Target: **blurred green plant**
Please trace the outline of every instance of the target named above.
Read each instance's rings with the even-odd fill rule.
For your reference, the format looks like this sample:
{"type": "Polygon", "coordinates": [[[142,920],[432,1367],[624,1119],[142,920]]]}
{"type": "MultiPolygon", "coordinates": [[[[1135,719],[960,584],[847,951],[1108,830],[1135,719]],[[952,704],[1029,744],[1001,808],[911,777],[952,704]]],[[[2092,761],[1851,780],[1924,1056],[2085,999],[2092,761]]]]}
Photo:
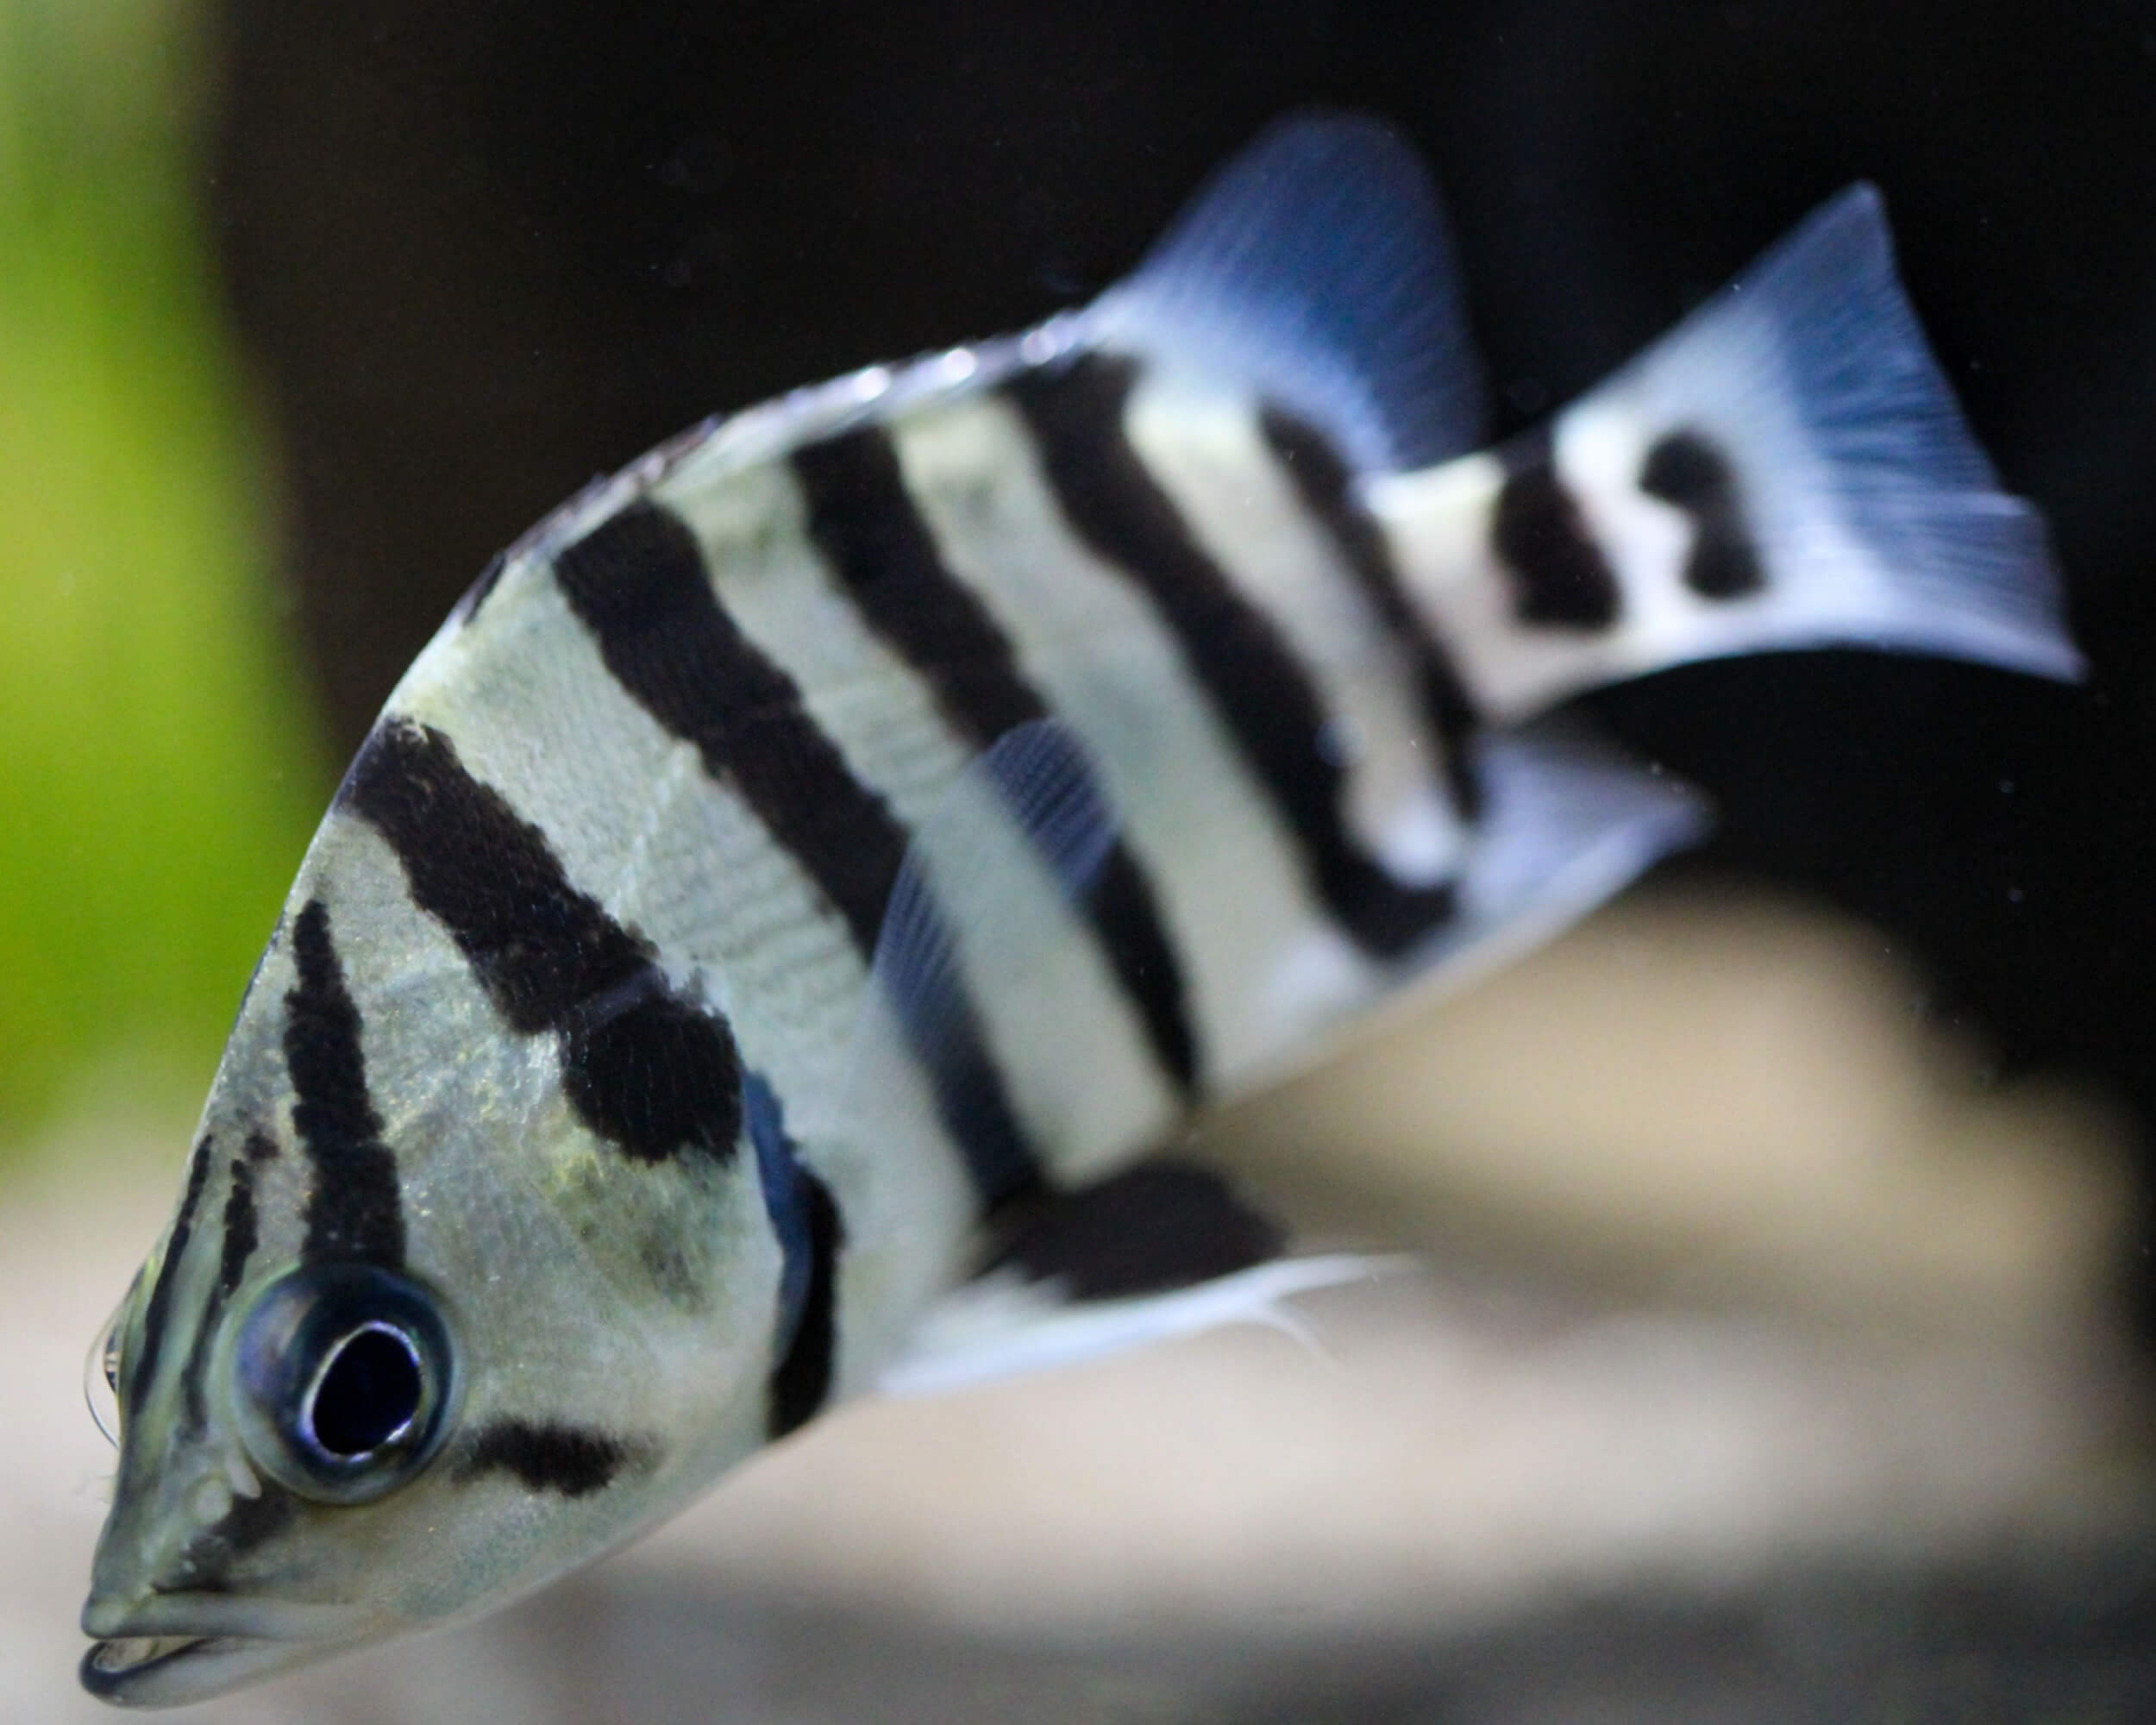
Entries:
{"type": "Polygon", "coordinates": [[[268,472],[250,427],[194,198],[202,49],[197,16],[175,0],[0,0],[0,1147],[21,1140],[92,1072],[106,1101],[157,1101],[201,1087],[327,789],[321,752],[271,600],[268,472]]]}

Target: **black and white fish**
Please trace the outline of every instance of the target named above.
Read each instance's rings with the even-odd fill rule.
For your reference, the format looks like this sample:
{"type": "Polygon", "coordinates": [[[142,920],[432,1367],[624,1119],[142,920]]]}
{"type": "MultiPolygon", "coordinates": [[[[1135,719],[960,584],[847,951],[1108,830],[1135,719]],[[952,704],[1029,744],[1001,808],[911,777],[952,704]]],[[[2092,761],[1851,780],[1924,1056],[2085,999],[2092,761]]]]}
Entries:
{"type": "Polygon", "coordinates": [[[1834,643],[1937,652],[2057,677],[2077,674],[2039,518],[1997,489],[1897,287],[1877,193],[1844,192],[1647,354],[1535,433],[1478,454],[1480,387],[1432,192],[1401,143],[1375,122],[1318,116],[1275,127],[1227,169],[1125,283],[1025,334],[856,374],[692,430],[566,505],[496,561],[401,681],[323,821],[242,1006],[167,1230],[121,1308],[103,1356],[119,1405],[119,1475],[85,1611],[87,1687],[127,1703],[190,1702],[333,1651],[487,1610],[615,1546],[836,1400],[893,1383],[929,1386],[1256,1314],[1354,1264],[1281,1256],[1279,1233],[1198,1170],[1145,1162],[1194,1108],[1307,1061],[1399,991],[1463,974],[1576,919],[1698,827],[1695,802],[1662,779],[1530,722],[1575,691],[1701,656],[1834,643]]]}

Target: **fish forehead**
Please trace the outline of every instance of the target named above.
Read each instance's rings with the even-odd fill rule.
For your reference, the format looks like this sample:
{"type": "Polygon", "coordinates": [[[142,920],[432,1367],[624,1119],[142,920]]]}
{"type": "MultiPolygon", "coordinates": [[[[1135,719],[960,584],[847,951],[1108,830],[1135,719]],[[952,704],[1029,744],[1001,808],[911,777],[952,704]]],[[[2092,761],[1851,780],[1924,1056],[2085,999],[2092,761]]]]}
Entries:
{"type": "MultiPolygon", "coordinates": [[[[395,1156],[411,1267],[489,1324],[565,1335],[589,1327],[586,1305],[605,1284],[623,1302],[668,1301],[705,1316],[745,1278],[724,1273],[736,1256],[758,1267],[751,1179],[707,1157],[684,1155],[638,1164],[580,1117],[565,1094],[560,1038],[509,1025],[444,924],[414,905],[395,850],[347,806],[330,814],[294,897],[325,906],[360,1024],[366,1086],[385,1144],[395,1156]],[[523,1276],[505,1276],[503,1265],[527,1266],[523,1276]]],[[[291,990],[273,987],[296,973],[288,938],[257,997],[289,1026],[291,990]]],[[[254,1046],[275,1060],[266,1035],[254,1046]]]]}
{"type": "MultiPolygon", "coordinates": [[[[445,930],[410,902],[391,849],[363,823],[336,812],[326,821],[293,892],[294,911],[264,958],[204,1114],[203,1150],[190,1166],[196,1201],[169,1228],[144,1285],[166,1284],[158,1389],[143,1389],[144,1414],[177,1394],[178,1376],[223,1302],[212,1296],[229,1268],[254,1283],[306,1255],[309,1203],[335,1171],[310,1162],[288,1046],[301,973],[291,921],[313,906],[323,913],[354,1014],[360,1075],[382,1146],[394,1160],[396,1197],[405,1235],[403,1267],[436,1289],[477,1343],[515,1335],[520,1371],[552,1372],[557,1383],[603,1374],[587,1345],[596,1311],[635,1313],[655,1331],[679,1321],[717,1347],[715,1314],[755,1299],[766,1255],[752,1181],[690,1157],[635,1166],[575,1115],[564,1096],[555,1038],[509,1030],[445,930]],[[232,1264],[230,1195],[241,1178],[249,1182],[254,1245],[244,1264],[232,1264]]],[[[139,1347],[146,1297],[137,1297],[134,1342],[139,1347]]]]}

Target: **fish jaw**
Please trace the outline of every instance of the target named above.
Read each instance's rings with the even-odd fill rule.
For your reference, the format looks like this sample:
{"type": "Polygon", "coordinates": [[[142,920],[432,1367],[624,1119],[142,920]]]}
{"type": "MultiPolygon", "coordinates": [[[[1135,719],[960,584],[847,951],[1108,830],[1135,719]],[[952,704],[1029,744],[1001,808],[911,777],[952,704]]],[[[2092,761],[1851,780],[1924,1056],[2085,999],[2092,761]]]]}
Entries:
{"type": "Polygon", "coordinates": [[[85,1690],[99,1699],[121,1706],[168,1707],[199,1702],[379,1637],[383,1631],[360,1611],[346,1606],[282,1604],[212,1593],[154,1593],[134,1601],[93,1596],[82,1614],[85,1631],[95,1639],[78,1665],[78,1678],[85,1690]]]}
{"type": "Polygon", "coordinates": [[[338,1652],[336,1644],[281,1642],[239,1636],[161,1637],[115,1637],[94,1642],[78,1666],[81,1686],[95,1698],[117,1706],[151,1708],[178,1707],[209,1699],[338,1652]]]}

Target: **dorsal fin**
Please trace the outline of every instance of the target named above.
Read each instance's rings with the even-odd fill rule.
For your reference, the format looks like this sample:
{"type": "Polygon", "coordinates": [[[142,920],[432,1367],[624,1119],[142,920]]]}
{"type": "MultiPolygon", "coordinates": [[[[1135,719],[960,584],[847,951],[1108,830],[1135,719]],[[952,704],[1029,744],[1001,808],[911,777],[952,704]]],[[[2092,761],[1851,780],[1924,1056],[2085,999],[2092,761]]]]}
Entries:
{"type": "Polygon", "coordinates": [[[1395,132],[1370,117],[1313,111],[1276,122],[1229,162],[1182,212],[1132,276],[1097,301],[1090,316],[1100,343],[1248,381],[1272,402],[1315,423],[1338,440],[1358,471],[1403,471],[1426,466],[1476,448],[1482,427],[1482,380],[1468,335],[1457,268],[1434,189],[1417,158],[1395,132]]]}

